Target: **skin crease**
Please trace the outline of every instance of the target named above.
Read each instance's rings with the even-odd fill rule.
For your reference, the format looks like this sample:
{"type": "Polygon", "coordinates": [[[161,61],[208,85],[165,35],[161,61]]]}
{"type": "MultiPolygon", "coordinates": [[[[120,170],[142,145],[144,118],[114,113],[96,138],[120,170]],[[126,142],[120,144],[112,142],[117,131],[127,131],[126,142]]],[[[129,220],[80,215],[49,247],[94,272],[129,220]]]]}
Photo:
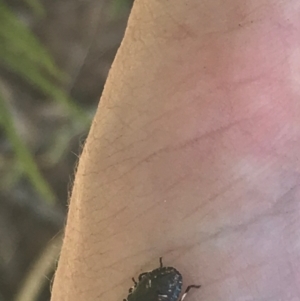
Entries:
{"type": "Polygon", "coordinates": [[[68,301],[123,300],[132,284],[131,277],[160,266],[158,260],[161,255],[166,266],[173,266],[183,274],[184,288],[190,284],[202,284],[202,289],[192,290],[185,300],[226,301],[266,300],[279,301],[300,301],[300,90],[299,86],[300,64],[300,1],[258,0],[239,1],[183,0],[136,0],[124,39],[111,70],[101,101],[79,163],[71,199],[64,243],[52,290],[52,301],[68,301]]]}

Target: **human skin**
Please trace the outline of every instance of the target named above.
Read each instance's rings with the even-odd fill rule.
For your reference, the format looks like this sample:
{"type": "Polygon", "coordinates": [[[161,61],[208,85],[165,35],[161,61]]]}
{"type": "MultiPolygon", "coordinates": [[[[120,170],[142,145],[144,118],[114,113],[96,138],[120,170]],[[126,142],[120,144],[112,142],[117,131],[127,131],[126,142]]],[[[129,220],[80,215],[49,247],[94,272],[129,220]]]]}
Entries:
{"type": "Polygon", "coordinates": [[[173,266],[182,272],[185,287],[190,284],[202,284],[202,289],[191,291],[186,300],[224,301],[245,300],[300,301],[300,89],[299,83],[300,61],[300,1],[258,0],[218,0],[136,0],[128,25],[125,37],[114,62],[89,135],[80,160],[72,193],[64,242],[52,290],[52,301],[97,300],[120,301],[127,297],[128,288],[132,285],[131,277],[158,266],[158,260],[161,255],[165,265],[173,266]]]}

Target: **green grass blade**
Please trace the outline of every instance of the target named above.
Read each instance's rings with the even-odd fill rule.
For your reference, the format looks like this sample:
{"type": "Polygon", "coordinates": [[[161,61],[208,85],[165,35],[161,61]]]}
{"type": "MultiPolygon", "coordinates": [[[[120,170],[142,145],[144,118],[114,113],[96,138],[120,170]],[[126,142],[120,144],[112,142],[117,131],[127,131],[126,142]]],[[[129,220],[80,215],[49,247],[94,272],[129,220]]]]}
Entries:
{"type": "Polygon", "coordinates": [[[21,76],[26,80],[32,84],[39,90],[51,97],[62,105],[68,114],[73,115],[78,120],[82,122],[87,126],[90,124],[90,120],[84,112],[68,95],[55,84],[53,82],[54,79],[61,80],[66,78],[56,65],[51,57],[40,43],[30,31],[25,27],[22,24],[4,3],[0,0],[0,60],[10,69],[21,76]]]}
{"type": "Polygon", "coordinates": [[[66,74],[65,76],[56,65],[50,54],[48,54],[46,50],[36,38],[28,28],[23,25],[3,2],[0,0],[0,48],[6,49],[16,56],[21,55],[26,58],[40,66],[42,68],[50,75],[59,80],[66,79],[66,74]]]}
{"type": "Polygon", "coordinates": [[[51,205],[54,205],[56,198],[52,190],[41,174],[34,159],[29,150],[21,139],[16,131],[13,120],[11,116],[12,116],[3,97],[0,92],[0,122],[5,132],[8,139],[12,145],[15,152],[16,157],[22,168],[24,173],[27,175],[30,181],[42,198],[51,205]]]}

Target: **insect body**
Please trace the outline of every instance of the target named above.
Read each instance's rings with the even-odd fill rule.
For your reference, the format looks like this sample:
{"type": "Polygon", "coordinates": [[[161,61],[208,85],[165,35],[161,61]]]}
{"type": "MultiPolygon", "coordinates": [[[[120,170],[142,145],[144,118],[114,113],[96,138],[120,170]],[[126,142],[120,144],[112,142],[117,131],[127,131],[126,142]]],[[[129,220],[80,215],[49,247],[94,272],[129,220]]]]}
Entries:
{"type": "Polygon", "coordinates": [[[200,288],[200,285],[192,285],[188,286],[186,290],[179,300],[178,299],[180,295],[182,287],[182,276],[175,268],[171,267],[164,267],[162,262],[162,258],[160,258],[160,267],[149,272],[144,273],[140,274],[137,282],[133,277],[134,286],[129,289],[129,294],[127,298],[122,301],[183,301],[186,296],[188,292],[191,288],[200,288]]]}

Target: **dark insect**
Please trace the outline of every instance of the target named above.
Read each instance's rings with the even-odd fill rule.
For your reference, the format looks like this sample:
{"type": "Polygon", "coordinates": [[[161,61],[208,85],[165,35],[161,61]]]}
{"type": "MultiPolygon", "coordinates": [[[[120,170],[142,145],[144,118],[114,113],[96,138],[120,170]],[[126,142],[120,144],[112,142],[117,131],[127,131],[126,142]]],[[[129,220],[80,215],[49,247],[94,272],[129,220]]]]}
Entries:
{"type": "Polygon", "coordinates": [[[180,295],[182,287],[182,276],[175,268],[171,267],[164,267],[162,262],[162,258],[160,258],[160,267],[151,271],[140,274],[137,282],[133,277],[134,286],[129,289],[129,294],[127,298],[122,301],[183,301],[191,288],[200,288],[200,285],[191,285],[187,287],[187,288],[179,300],[178,299],[180,295]]]}

